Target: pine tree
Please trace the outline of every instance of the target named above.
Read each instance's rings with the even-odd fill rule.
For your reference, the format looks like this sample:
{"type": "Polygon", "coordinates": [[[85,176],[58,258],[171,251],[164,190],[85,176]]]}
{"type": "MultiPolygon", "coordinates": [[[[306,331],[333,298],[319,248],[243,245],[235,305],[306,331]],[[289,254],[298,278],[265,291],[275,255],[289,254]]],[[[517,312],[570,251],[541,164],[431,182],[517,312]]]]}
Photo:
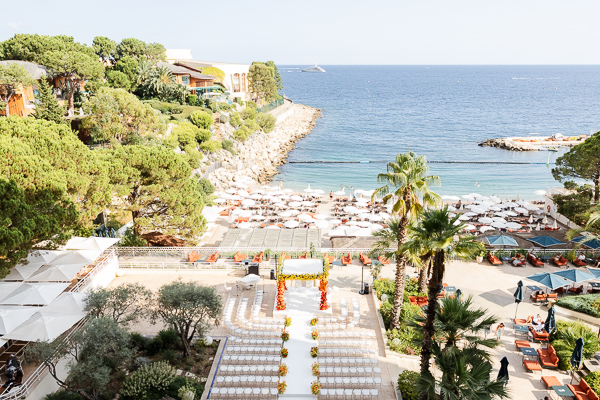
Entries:
{"type": "Polygon", "coordinates": [[[31,115],[35,118],[55,122],[60,124],[65,123],[64,115],[65,111],[64,107],[60,106],[52,91],[52,90],[46,80],[43,77],[39,82],[38,88],[39,94],[36,98],[37,102],[35,112],[31,115]]]}

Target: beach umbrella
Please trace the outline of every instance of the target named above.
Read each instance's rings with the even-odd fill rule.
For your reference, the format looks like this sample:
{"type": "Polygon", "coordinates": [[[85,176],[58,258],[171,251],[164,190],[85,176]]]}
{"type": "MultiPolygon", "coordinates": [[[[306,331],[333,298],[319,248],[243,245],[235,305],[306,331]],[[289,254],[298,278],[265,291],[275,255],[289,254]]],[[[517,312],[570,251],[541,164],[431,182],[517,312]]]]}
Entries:
{"type": "Polygon", "coordinates": [[[288,204],[291,207],[295,208],[302,207],[302,202],[300,201],[293,201],[288,204]]]}
{"type": "Polygon", "coordinates": [[[342,220],[335,218],[331,219],[328,221],[332,224],[337,225],[342,223],[342,220]]]}
{"type": "Polygon", "coordinates": [[[349,221],[345,224],[348,226],[358,226],[360,223],[357,221],[356,221],[352,220],[354,221],[349,221]]]}
{"type": "Polygon", "coordinates": [[[471,193],[467,195],[470,197],[477,198],[483,197],[482,196],[482,195],[478,193],[471,193]]]}
{"type": "Polygon", "coordinates": [[[556,289],[560,287],[568,286],[572,283],[564,278],[550,273],[544,272],[542,273],[538,273],[525,278],[536,282],[552,290],[556,289]]]}
{"type": "Polygon", "coordinates": [[[273,224],[268,226],[267,225],[267,229],[280,229],[280,227],[276,225],[273,224]]]}
{"type": "Polygon", "coordinates": [[[479,229],[480,232],[483,233],[487,231],[494,230],[495,230],[495,228],[490,226],[481,226],[479,229]]]}
{"type": "Polygon", "coordinates": [[[540,209],[536,206],[528,202],[524,202],[523,207],[529,211],[539,211],[540,209]]]}
{"type": "MultiPolygon", "coordinates": [[[[11,281],[20,281],[25,280],[35,273],[40,268],[45,265],[58,255],[62,253],[61,251],[46,252],[48,253],[52,253],[45,256],[37,255],[30,253],[27,258],[28,264],[19,264],[12,268],[10,274],[5,277],[4,280],[11,281]]],[[[38,253],[37,251],[32,253],[38,253]]],[[[0,294],[0,299],[2,297],[0,294]]]]}
{"type": "Polygon", "coordinates": [[[294,215],[292,211],[290,210],[285,210],[287,211],[283,211],[279,213],[278,214],[278,215],[285,218],[290,217],[294,215]]]}
{"type": "Polygon", "coordinates": [[[252,216],[253,215],[252,211],[248,210],[242,210],[238,209],[237,215],[240,217],[244,218],[248,218],[252,216]]]}
{"type": "Polygon", "coordinates": [[[505,223],[507,222],[504,218],[496,216],[497,217],[492,217],[493,222],[500,222],[505,223]]]}
{"type": "Polygon", "coordinates": [[[283,224],[284,227],[289,228],[291,229],[296,228],[299,226],[299,222],[297,221],[291,220],[293,221],[288,221],[283,224]]]}
{"type": "Polygon", "coordinates": [[[576,242],[581,244],[594,250],[600,248],[600,240],[592,237],[584,236],[581,236],[571,239],[572,242],[576,242]]]}
{"type": "Polygon", "coordinates": [[[576,341],[575,347],[571,356],[570,361],[571,366],[575,369],[578,370],[581,368],[583,360],[583,352],[584,342],[583,338],[579,337],[576,341]]]}
{"type": "Polygon", "coordinates": [[[310,196],[314,198],[318,198],[323,197],[323,194],[319,193],[313,193],[315,192],[311,193],[310,192],[310,196]]]}
{"type": "Polygon", "coordinates": [[[447,207],[448,210],[453,212],[458,210],[456,208],[456,207],[449,205],[447,207]]]}
{"type": "Polygon", "coordinates": [[[505,228],[510,229],[520,229],[522,228],[521,224],[514,222],[509,222],[505,224],[505,228]]]}
{"type": "Polygon", "coordinates": [[[16,328],[21,324],[27,320],[34,314],[42,308],[40,307],[12,306],[3,306],[0,310],[0,335],[4,335],[10,332],[16,328]]]}
{"type": "Polygon", "coordinates": [[[372,232],[375,232],[383,229],[383,226],[379,224],[372,224],[368,227],[370,228],[372,232]]]}
{"type": "Polygon", "coordinates": [[[547,333],[553,333],[556,329],[555,309],[553,305],[548,311],[547,317],[544,324],[544,328],[547,333]]]}
{"type": "Polygon", "coordinates": [[[506,356],[500,360],[501,366],[497,377],[497,381],[502,382],[508,382],[509,378],[508,368],[509,362],[506,356]]]}
{"type": "Polygon", "coordinates": [[[589,268],[588,266],[588,271],[594,275],[596,279],[600,279],[600,269],[593,268],[589,268]]]}
{"type": "Polygon", "coordinates": [[[347,236],[346,233],[346,228],[342,227],[338,227],[334,229],[329,231],[328,235],[331,237],[343,237],[347,236]]]}
{"type": "Polygon", "coordinates": [[[343,211],[347,213],[353,213],[357,211],[358,209],[356,207],[352,206],[347,206],[343,208],[343,211]]]}
{"type": "Polygon", "coordinates": [[[249,193],[245,190],[239,190],[237,193],[238,196],[245,197],[249,196],[249,193]]]}
{"type": "Polygon", "coordinates": [[[310,188],[310,184],[309,183],[308,187],[303,190],[303,192],[308,193],[312,193],[313,191],[314,190],[310,188]]]}
{"type": "Polygon", "coordinates": [[[65,251],[53,259],[47,264],[52,265],[75,264],[91,264],[101,255],[103,251],[99,250],[76,250],[72,251],[65,251]]]}
{"type": "Polygon", "coordinates": [[[542,221],[542,222],[545,226],[548,222],[548,220],[547,216],[544,216],[543,220],[542,221]]]}
{"type": "Polygon", "coordinates": [[[533,215],[530,215],[528,221],[530,224],[533,223],[533,215]]]}
{"type": "Polygon", "coordinates": [[[534,194],[540,196],[544,196],[546,193],[546,191],[542,190],[538,190],[534,191],[534,194]]]}
{"type": "Polygon", "coordinates": [[[505,202],[507,203],[503,203],[505,207],[510,208],[518,207],[520,205],[514,202],[505,202]]]}
{"type": "Polygon", "coordinates": [[[463,214],[464,215],[459,216],[458,220],[463,221],[471,220],[470,219],[470,217],[463,214]]]}
{"type": "Polygon", "coordinates": [[[252,220],[255,220],[260,221],[265,220],[265,217],[262,215],[253,215],[249,218],[252,220]]]}
{"type": "Polygon", "coordinates": [[[248,185],[244,183],[240,182],[235,182],[233,185],[241,189],[247,189],[248,187],[248,185]]]}
{"type": "Polygon", "coordinates": [[[235,194],[237,191],[237,189],[233,188],[229,188],[225,190],[225,192],[231,194],[235,194]]]}
{"type": "Polygon", "coordinates": [[[554,220],[552,229],[553,228],[555,230],[559,229],[558,228],[557,221],[555,220],[554,220]]]}
{"type": "Polygon", "coordinates": [[[226,200],[222,198],[218,198],[212,201],[215,202],[213,203],[220,204],[226,202],[226,200]]]}
{"type": "Polygon", "coordinates": [[[537,244],[543,247],[547,247],[565,243],[553,237],[545,235],[541,235],[543,236],[538,236],[526,239],[537,244]]]}
{"type": "Polygon", "coordinates": [[[345,188],[339,191],[334,192],[334,195],[339,196],[344,196],[346,195],[345,190],[345,188]]]}
{"type": "Polygon", "coordinates": [[[240,229],[250,229],[252,228],[252,224],[249,222],[242,222],[237,225],[237,227],[240,229]]]}
{"type": "MultiPolygon", "coordinates": [[[[254,200],[260,200],[264,197],[267,197],[261,194],[257,193],[253,194],[252,194],[247,198],[254,200]]],[[[243,205],[243,202],[242,203],[243,205]]]]}
{"type": "Polygon", "coordinates": [[[455,293],[456,299],[461,300],[462,294],[462,293],[461,289],[457,289],[457,291],[455,293]]]}
{"type": "MultiPolygon", "coordinates": [[[[80,237],[73,237],[65,244],[64,249],[67,250],[93,250],[102,252],[117,243],[120,239],[109,237],[86,237],[88,238],[80,237]]],[[[50,254],[50,257],[53,259],[61,253],[56,251],[54,252],[59,254],[50,254]]]]}
{"type": "Polygon", "coordinates": [[[485,224],[489,224],[489,223],[493,222],[492,218],[487,217],[483,217],[478,219],[478,222],[485,224]]]}
{"type": "Polygon", "coordinates": [[[385,220],[391,217],[391,215],[385,212],[380,212],[378,215],[385,220]]]}
{"type": "Polygon", "coordinates": [[[502,201],[499,197],[495,196],[490,196],[490,199],[495,203],[500,203],[502,201]]]}
{"type": "Polygon", "coordinates": [[[377,222],[378,221],[382,221],[383,219],[383,217],[381,215],[377,214],[369,214],[369,216],[367,218],[371,221],[377,222]]]}
{"type": "Polygon", "coordinates": [[[468,217],[472,217],[477,215],[477,213],[473,212],[466,212],[461,215],[463,215],[468,217]]]}
{"type": "Polygon", "coordinates": [[[325,229],[329,228],[330,224],[330,222],[325,220],[318,220],[315,222],[315,226],[320,229],[325,229]]]}
{"type": "Polygon", "coordinates": [[[325,193],[324,190],[318,189],[314,189],[313,191],[314,193],[323,195],[325,193]]]}
{"type": "Polygon", "coordinates": [[[368,219],[371,215],[370,213],[361,213],[356,216],[359,218],[364,219],[368,219]]]}
{"type": "Polygon", "coordinates": [[[85,264],[66,264],[64,265],[46,265],[42,267],[26,280],[28,281],[47,282],[69,282],[81,271],[85,264]]]}
{"type": "Polygon", "coordinates": [[[523,282],[520,280],[518,284],[517,288],[514,294],[515,304],[516,302],[515,319],[517,316],[518,305],[523,301],[523,282]]]}
{"type": "Polygon", "coordinates": [[[88,294],[87,293],[73,292],[64,292],[49,305],[42,309],[43,311],[58,312],[70,313],[74,314],[84,312],[86,306],[86,302],[85,300],[88,294]]]}
{"type": "Polygon", "coordinates": [[[61,312],[38,311],[34,315],[24,322],[18,327],[3,337],[5,339],[10,339],[26,341],[52,341],[69,329],[85,316],[83,312],[74,314],[61,312]]]}
{"type": "Polygon", "coordinates": [[[496,236],[490,236],[486,237],[487,240],[490,245],[495,246],[518,246],[518,245],[515,239],[509,236],[503,235],[498,235],[496,236]]]}
{"type": "Polygon", "coordinates": [[[595,275],[583,269],[569,268],[571,269],[562,270],[554,273],[554,275],[557,275],[574,282],[577,283],[586,281],[596,279],[595,275]]]}
{"type": "Polygon", "coordinates": [[[462,195],[462,198],[466,200],[472,201],[475,200],[475,197],[468,195],[462,195]]]}
{"type": "Polygon", "coordinates": [[[288,188],[284,189],[281,191],[285,194],[286,193],[293,193],[293,190],[288,188]]]}
{"type": "Polygon", "coordinates": [[[244,206],[253,206],[257,203],[253,200],[249,199],[245,199],[240,203],[244,206]]]}
{"type": "Polygon", "coordinates": [[[290,199],[296,201],[301,201],[304,199],[300,196],[296,195],[292,195],[291,197],[290,195],[290,199]]]}
{"type": "Polygon", "coordinates": [[[302,213],[297,216],[300,221],[307,222],[311,222],[316,220],[311,216],[312,215],[302,213]]]}
{"type": "Polygon", "coordinates": [[[513,209],[515,210],[514,211],[519,213],[522,214],[528,214],[529,212],[528,210],[522,207],[517,207],[513,209]]]}
{"type": "Polygon", "coordinates": [[[463,230],[468,231],[472,231],[478,229],[474,226],[475,225],[470,224],[466,225],[463,229],[463,230]]]}
{"type": "Polygon", "coordinates": [[[497,212],[499,212],[503,209],[500,207],[496,206],[493,206],[489,207],[489,210],[497,212]]]}
{"type": "Polygon", "coordinates": [[[64,291],[69,285],[69,283],[47,283],[25,283],[21,284],[4,298],[0,301],[0,305],[48,305],[64,291]]]}

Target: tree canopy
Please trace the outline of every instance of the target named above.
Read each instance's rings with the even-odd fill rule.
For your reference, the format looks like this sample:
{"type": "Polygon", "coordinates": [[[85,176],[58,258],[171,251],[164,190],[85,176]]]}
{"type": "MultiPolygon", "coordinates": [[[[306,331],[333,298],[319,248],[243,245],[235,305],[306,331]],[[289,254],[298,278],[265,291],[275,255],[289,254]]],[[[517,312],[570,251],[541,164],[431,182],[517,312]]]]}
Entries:
{"type": "Polygon", "coordinates": [[[64,118],[65,110],[58,102],[58,101],[54,95],[52,90],[46,79],[41,79],[38,85],[38,90],[39,94],[35,97],[37,101],[34,112],[31,116],[38,119],[55,122],[55,123],[62,124],[66,122],[64,118]]]}
{"type": "Polygon", "coordinates": [[[160,318],[167,325],[178,333],[184,346],[184,357],[191,354],[191,342],[195,334],[201,338],[205,335],[211,325],[217,322],[222,310],[221,296],[216,291],[214,287],[207,287],[201,286],[194,282],[185,283],[180,281],[162,286],[158,292],[155,307],[156,313],[155,318],[160,318]]]}
{"type": "Polygon", "coordinates": [[[114,55],[116,51],[117,46],[115,42],[109,38],[100,36],[96,36],[93,40],[92,46],[95,52],[98,56],[102,60],[107,63],[114,59],[114,55]]]}
{"type": "Polygon", "coordinates": [[[158,112],[148,105],[141,102],[137,97],[123,89],[101,88],[89,101],[86,105],[89,114],[83,121],[82,126],[90,130],[95,141],[108,141],[115,140],[121,143],[126,143],[134,137],[155,137],[164,133],[166,129],[166,125],[158,112]]]}
{"type": "Polygon", "coordinates": [[[571,179],[578,179],[591,180],[594,184],[594,202],[600,202],[600,132],[597,132],[582,143],[573,147],[566,153],[556,160],[556,167],[551,170],[554,178],[562,182],[571,179]]]}
{"type": "Polygon", "coordinates": [[[85,300],[86,304],[86,310],[92,316],[96,318],[109,318],[122,325],[126,325],[130,322],[135,322],[147,314],[148,304],[151,298],[152,294],[149,290],[137,283],[130,283],[118,286],[111,289],[101,288],[92,289],[87,295],[85,300]]]}
{"type": "Polygon", "coordinates": [[[202,214],[205,195],[199,182],[191,176],[191,169],[185,158],[177,154],[172,150],[162,146],[150,146],[130,145],[115,148],[110,154],[113,162],[120,162],[119,169],[112,177],[116,190],[122,201],[117,208],[130,212],[134,223],[134,229],[137,234],[155,230],[192,240],[203,231],[206,222],[202,214]]]}
{"type": "Polygon", "coordinates": [[[253,93],[258,101],[257,102],[264,100],[266,102],[271,102],[277,97],[278,91],[277,83],[275,78],[273,69],[261,62],[253,62],[249,69],[248,77],[251,93],[253,93]]]}
{"type": "Polygon", "coordinates": [[[21,65],[13,63],[7,64],[9,65],[0,64],[0,107],[4,106],[4,115],[9,117],[9,102],[11,98],[19,89],[30,86],[35,82],[33,78],[25,68],[21,65]]]}

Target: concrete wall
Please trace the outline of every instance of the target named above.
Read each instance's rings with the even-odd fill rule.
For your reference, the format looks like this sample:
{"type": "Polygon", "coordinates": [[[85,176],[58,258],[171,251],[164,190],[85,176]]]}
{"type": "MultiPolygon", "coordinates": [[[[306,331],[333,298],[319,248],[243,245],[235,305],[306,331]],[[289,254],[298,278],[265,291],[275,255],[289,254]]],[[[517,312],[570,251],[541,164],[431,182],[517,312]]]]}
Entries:
{"type": "Polygon", "coordinates": [[[84,291],[88,291],[93,288],[103,287],[107,287],[112,281],[116,277],[119,266],[118,257],[114,256],[110,262],[96,275],[92,278],[90,283],[85,287],[84,291]]]}

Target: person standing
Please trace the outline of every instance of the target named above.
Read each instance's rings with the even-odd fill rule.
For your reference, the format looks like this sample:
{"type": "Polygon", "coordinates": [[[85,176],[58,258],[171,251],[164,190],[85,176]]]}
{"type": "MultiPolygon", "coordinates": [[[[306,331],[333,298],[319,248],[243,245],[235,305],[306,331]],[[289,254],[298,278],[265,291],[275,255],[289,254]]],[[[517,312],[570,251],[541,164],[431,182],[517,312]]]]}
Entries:
{"type": "Polygon", "coordinates": [[[495,334],[496,338],[499,343],[499,341],[503,333],[505,325],[502,323],[501,323],[496,327],[495,334]]]}

